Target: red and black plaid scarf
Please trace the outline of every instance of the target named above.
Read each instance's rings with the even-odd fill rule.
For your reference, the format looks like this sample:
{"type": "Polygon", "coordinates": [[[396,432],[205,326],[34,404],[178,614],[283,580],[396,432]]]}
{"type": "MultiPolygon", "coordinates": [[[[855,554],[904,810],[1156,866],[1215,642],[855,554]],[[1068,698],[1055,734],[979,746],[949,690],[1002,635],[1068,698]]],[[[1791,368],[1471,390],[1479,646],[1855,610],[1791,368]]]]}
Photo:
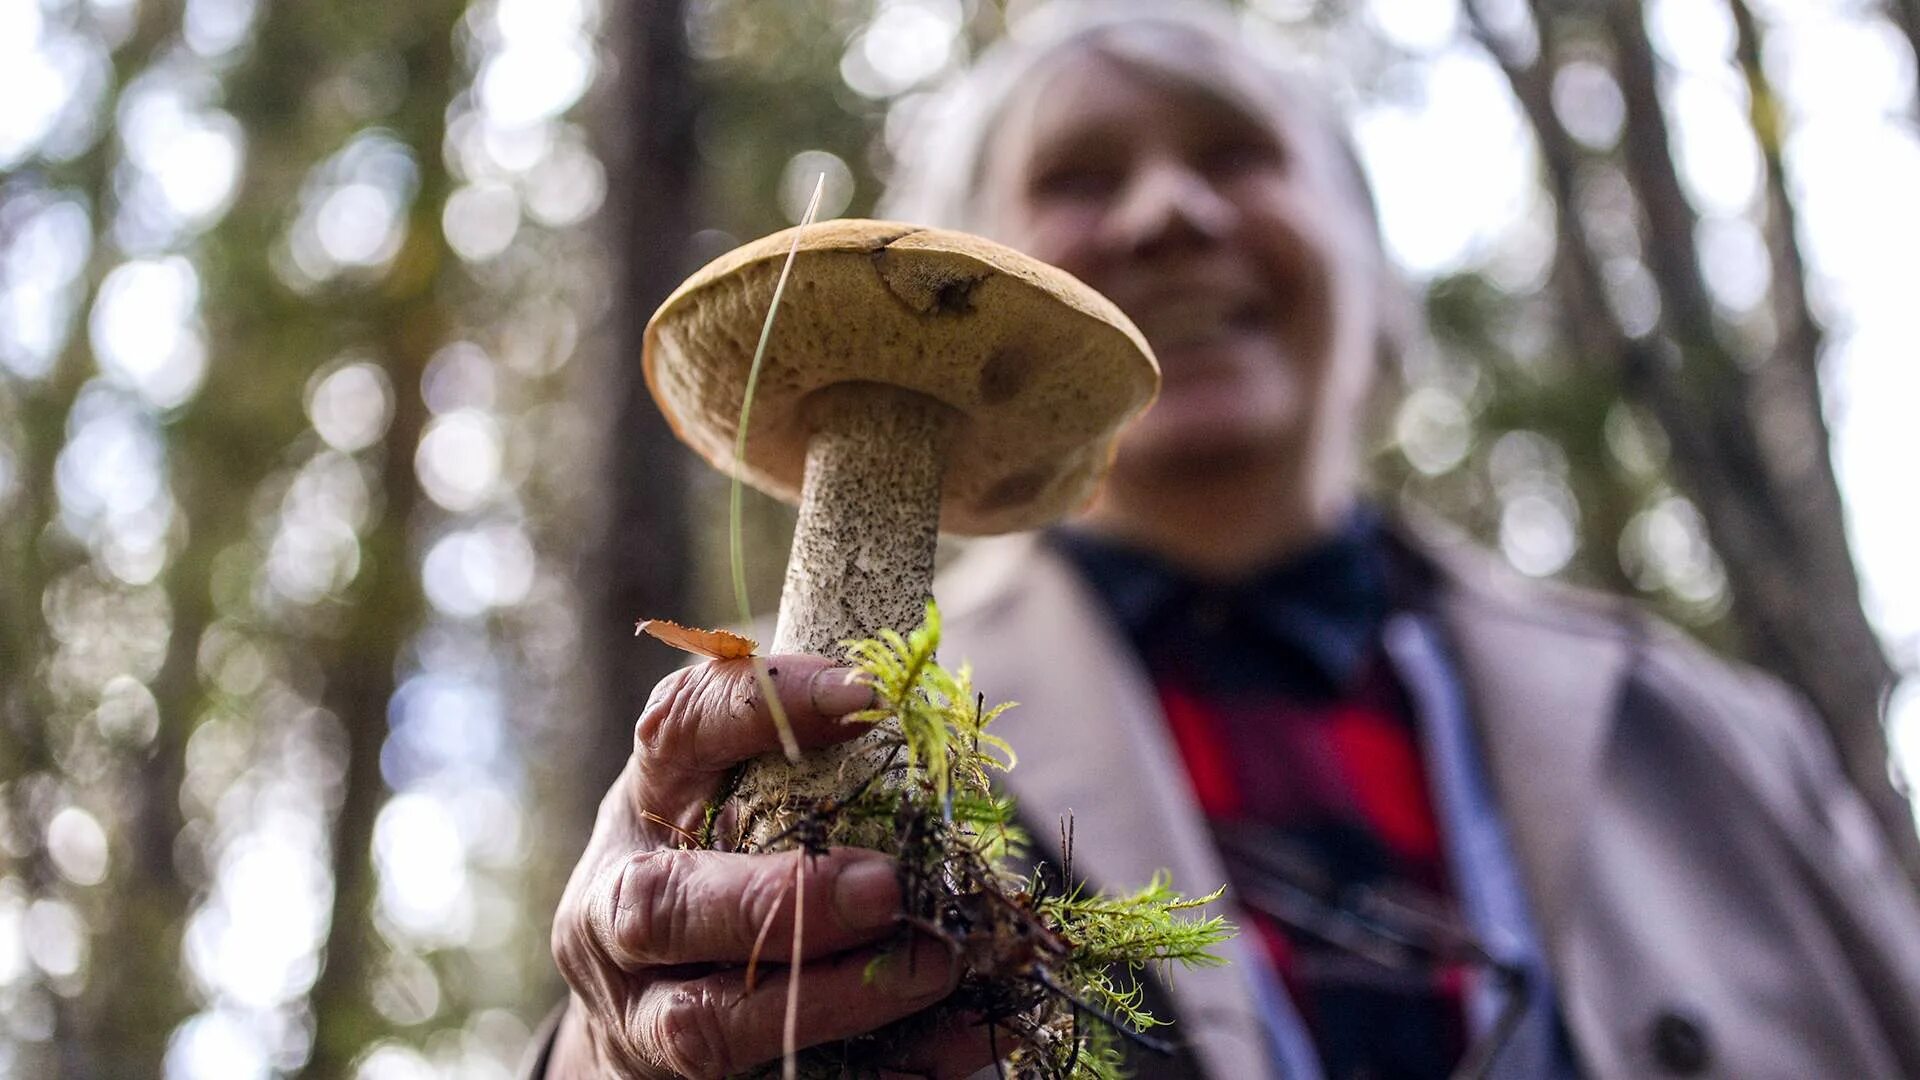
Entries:
{"type": "MultiPolygon", "coordinates": [[[[1362,513],[1327,543],[1233,586],[1196,583],[1145,553],[1117,548],[1081,534],[1061,534],[1056,540],[1111,606],[1153,679],[1201,809],[1222,839],[1233,890],[1261,888],[1236,851],[1258,850],[1264,870],[1284,867],[1287,886],[1334,913],[1361,890],[1442,919],[1452,919],[1452,892],[1412,715],[1379,645],[1380,630],[1396,591],[1404,588],[1378,518],[1362,513]]],[[[1376,952],[1339,943],[1341,937],[1255,913],[1252,925],[1313,1034],[1329,1079],[1446,1077],[1463,1053],[1462,971],[1458,966],[1384,963],[1376,952]]]]}

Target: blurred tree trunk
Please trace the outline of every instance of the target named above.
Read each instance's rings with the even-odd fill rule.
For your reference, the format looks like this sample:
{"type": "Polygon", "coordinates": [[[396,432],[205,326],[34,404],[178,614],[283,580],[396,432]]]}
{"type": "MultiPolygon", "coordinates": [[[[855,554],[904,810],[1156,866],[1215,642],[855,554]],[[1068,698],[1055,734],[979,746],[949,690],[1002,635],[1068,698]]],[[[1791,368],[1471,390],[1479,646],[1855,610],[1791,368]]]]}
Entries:
{"type": "MultiPolygon", "coordinates": [[[[442,311],[430,294],[430,271],[379,314],[378,344],[395,388],[395,408],[380,476],[385,508],[381,522],[363,540],[363,571],[354,591],[354,612],[347,631],[326,662],[324,705],[341,720],[347,735],[347,758],[341,801],[333,826],[333,902],[322,971],[309,996],[317,1028],[307,1075],[324,1078],[347,1076],[354,1058],[385,1027],[369,998],[380,950],[373,915],[377,884],[372,854],[375,823],[389,792],[381,772],[381,754],[388,730],[388,707],[396,687],[403,646],[422,615],[423,603],[409,543],[413,512],[421,501],[413,454],[426,420],[419,377],[443,336],[442,311]]],[[[446,191],[425,183],[399,260],[445,261],[439,238],[439,205],[446,191]]],[[[431,50],[411,50],[412,61],[431,50]]],[[[451,64],[451,54],[432,57],[451,64]]],[[[437,139],[415,147],[437,147],[437,139]]]]}
{"type": "Polygon", "coordinates": [[[652,686],[674,663],[662,650],[638,648],[632,640],[636,618],[686,618],[690,596],[691,558],[686,530],[686,454],[655,407],[641,375],[642,336],[651,313],[687,273],[698,157],[694,136],[697,95],[687,44],[683,0],[655,0],[611,8],[608,33],[614,44],[618,76],[595,116],[601,155],[614,179],[603,213],[617,283],[602,367],[588,375],[604,440],[599,516],[579,592],[587,599],[585,631],[599,686],[592,715],[582,718],[577,748],[582,766],[573,806],[567,808],[571,844],[583,840],[598,801],[631,753],[632,729],[652,686]]]}
{"type": "Polygon", "coordinates": [[[1908,41],[1913,54],[1914,63],[1910,71],[1915,76],[1916,107],[1920,109],[1920,0],[1888,0],[1888,16],[1908,41]]]}
{"type": "Polygon", "coordinates": [[[1751,116],[1765,164],[1765,194],[1759,222],[1771,253],[1773,333],[1762,347],[1732,330],[1714,305],[1694,247],[1698,217],[1680,182],[1661,99],[1657,64],[1639,0],[1611,0],[1595,5],[1532,0],[1539,49],[1533,51],[1492,31],[1477,2],[1468,4],[1469,23],[1505,71],[1536,136],[1548,185],[1557,203],[1559,243],[1554,282],[1566,299],[1566,328],[1574,343],[1611,369],[1623,394],[1656,416],[1670,441],[1674,476],[1698,508],[1727,572],[1736,617],[1752,658],[1802,691],[1822,716],[1851,780],[1864,794],[1913,879],[1920,882],[1920,841],[1916,841],[1911,808],[1891,782],[1882,710],[1896,675],[1863,610],[1817,385],[1822,334],[1807,302],[1805,277],[1781,155],[1782,109],[1759,63],[1761,31],[1743,0],[1727,0],[1739,34],[1737,58],[1751,94],[1751,116]],[[1656,287],[1660,309],[1656,327],[1639,337],[1628,332],[1607,302],[1607,267],[1580,214],[1580,174],[1594,164],[1618,169],[1632,190],[1640,215],[1640,263],[1656,287]],[[1575,142],[1553,109],[1553,79],[1575,36],[1608,50],[1625,105],[1625,131],[1614,153],[1598,155],[1575,142]]]}
{"type": "MultiPolygon", "coordinates": [[[[384,363],[394,392],[394,410],[379,471],[382,514],[362,539],[362,570],[351,591],[352,612],[338,641],[322,651],[325,688],[321,703],[340,720],[348,739],[342,795],[333,828],[333,898],[322,968],[309,998],[317,1029],[306,1075],[326,1078],[348,1076],[353,1060],[386,1026],[370,999],[380,948],[373,913],[377,890],[371,851],[376,820],[389,792],[381,772],[381,753],[389,728],[388,712],[407,641],[425,612],[411,541],[422,497],[414,457],[427,418],[420,375],[447,335],[442,276],[457,267],[441,231],[441,213],[452,185],[443,150],[447,106],[458,86],[452,35],[464,8],[463,0],[439,0],[430,4],[362,10],[346,37],[392,49],[407,77],[406,93],[385,123],[413,152],[420,180],[400,250],[386,276],[365,295],[350,297],[320,314],[346,327],[384,363]]],[[[286,11],[293,22],[280,30],[281,47],[298,51],[314,30],[343,32],[332,4],[276,4],[267,18],[286,11]]],[[[263,46],[262,63],[274,62],[263,46]]]]}

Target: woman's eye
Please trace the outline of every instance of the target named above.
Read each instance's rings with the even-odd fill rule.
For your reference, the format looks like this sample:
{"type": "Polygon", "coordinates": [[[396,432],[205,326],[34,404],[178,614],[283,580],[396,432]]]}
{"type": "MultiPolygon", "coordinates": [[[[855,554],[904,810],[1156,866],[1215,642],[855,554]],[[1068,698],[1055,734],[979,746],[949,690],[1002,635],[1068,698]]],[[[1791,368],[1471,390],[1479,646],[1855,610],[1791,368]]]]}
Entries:
{"type": "Polygon", "coordinates": [[[1198,155],[1198,168],[1204,175],[1215,178],[1231,178],[1252,172],[1279,168],[1283,163],[1283,156],[1279,148],[1270,142],[1250,140],[1231,140],[1206,147],[1198,155]]]}
{"type": "Polygon", "coordinates": [[[1117,170],[1095,166],[1062,166],[1045,170],[1036,175],[1031,186],[1036,195],[1053,198],[1076,199],[1089,199],[1107,196],[1119,188],[1122,178],[1117,170]]]}

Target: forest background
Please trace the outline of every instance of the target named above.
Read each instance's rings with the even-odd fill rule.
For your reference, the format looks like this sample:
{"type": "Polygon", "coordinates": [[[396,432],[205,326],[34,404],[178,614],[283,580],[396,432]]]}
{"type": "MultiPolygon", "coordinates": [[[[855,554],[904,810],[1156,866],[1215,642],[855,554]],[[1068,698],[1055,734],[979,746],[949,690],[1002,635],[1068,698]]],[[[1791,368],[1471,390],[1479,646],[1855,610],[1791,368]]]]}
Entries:
{"type": "MultiPolygon", "coordinates": [[[[723,487],[669,438],[638,382],[638,333],[659,298],[708,257],[794,220],[823,172],[827,215],[866,213],[929,88],[1037,6],[1013,0],[0,0],[0,1075],[23,1077],[505,1077],[559,987],[546,952],[548,916],[648,688],[678,658],[631,635],[636,617],[727,620],[723,487]]],[[[1243,17],[1276,29],[1346,106],[1380,196],[1389,247],[1423,295],[1434,335],[1405,368],[1405,399],[1382,423],[1373,464],[1381,499],[1418,501],[1470,530],[1519,568],[1636,596],[1713,644],[1779,672],[1818,705],[1850,772],[1919,870],[1899,763],[1920,774],[1920,693],[1897,682],[1920,661],[1920,363],[1920,73],[1920,0],[1247,0],[1243,17]]],[[[757,500],[748,513],[753,598],[773,604],[791,516],[757,500]]]]}

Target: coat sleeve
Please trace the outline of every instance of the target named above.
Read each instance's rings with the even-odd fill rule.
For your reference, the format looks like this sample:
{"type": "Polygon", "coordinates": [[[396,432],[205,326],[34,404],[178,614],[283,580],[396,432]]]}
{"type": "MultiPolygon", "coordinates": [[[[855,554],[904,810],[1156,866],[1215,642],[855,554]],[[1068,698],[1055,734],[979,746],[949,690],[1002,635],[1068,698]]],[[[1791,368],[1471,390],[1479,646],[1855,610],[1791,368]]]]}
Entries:
{"type": "Polygon", "coordinates": [[[1809,707],[1782,689],[1778,693],[1800,751],[1793,756],[1798,767],[1800,855],[1804,858],[1814,894],[1829,909],[1838,944],[1845,951],[1878,1015],[1877,1019],[1904,1076],[1920,1076],[1920,897],[1894,856],[1890,842],[1862,796],[1843,773],[1831,742],[1809,707]]]}
{"type": "Polygon", "coordinates": [[[564,1001],[552,1009],[534,1031],[516,1076],[520,1080],[546,1080],[550,1061],[561,1023],[568,1005],[564,1001]]]}

